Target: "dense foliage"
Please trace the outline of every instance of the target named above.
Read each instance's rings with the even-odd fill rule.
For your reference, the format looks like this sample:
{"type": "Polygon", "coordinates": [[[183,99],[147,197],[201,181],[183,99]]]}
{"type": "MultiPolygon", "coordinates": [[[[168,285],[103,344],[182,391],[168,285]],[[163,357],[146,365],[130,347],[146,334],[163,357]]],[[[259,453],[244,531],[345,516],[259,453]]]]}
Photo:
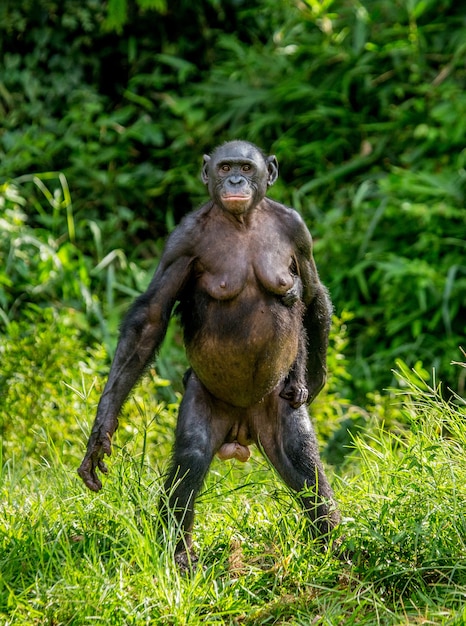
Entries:
{"type": "MultiPolygon", "coordinates": [[[[158,256],[157,240],[205,196],[198,178],[200,155],[225,138],[246,137],[278,155],[282,177],[272,195],[302,211],[316,239],[316,255],[322,277],[330,289],[338,313],[351,312],[349,352],[354,389],[360,394],[389,383],[396,357],[434,367],[453,389],[462,388],[450,364],[464,338],[466,289],[464,192],[466,115],[464,12],[454,0],[335,1],[292,3],[258,0],[252,2],[205,0],[177,2],[176,9],[161,0],[133,2],[110,1],[108,11],[99,0],[29,1],[3,2],[0,11],[0,51],[4,60],[0,85],[0,183],[15,183],[2,193],[17,191],[25,198],[26,224],[44,229],[64,255],[83,256],[95,265],[115,253],[132,261],[158,256]],[[41,187],[33,182],[32,174],[44,174],[56,208],[44,207],[41,187]],[[49,173],[63,173],[73,200],[73,231],[63,192],[63,180],[49,173]]],[[[12,265],[0,275],[2,318],[14,319],[18,312],[17,300],[28,301],[16,280],[17,269],[12,265]]],[[[2,253],[12,257],[14,244],[3,234],[2,253]]],[[[117,282],[131,283],[127,268],[117,282]]],[[[88,285],[95,296],[97,285],[88,285]]],[[[36,282],[31,274],[24,282],[36,282]]]]}
{"type": "MultiPolygon", "coordinates": [[[[66,257],[81,257],[91,270],[105,259],[113,271],[122,257],[130,259],[116,282],[139,289],[127,272],[131,262],[158,256],[158,240],[205,197],[198,176],[200,155],[224,139],[242,136],[278,154],[283,176],[272,194],[302,211],[316,239],[316,257],[324,281],[329,286],[338,314],[347,309],[352,315],[348,352],[356,395],[389,383],[395,357],[437,368],[441,377],[456,390],[462,386],[450,364],[464,338],[466,285],[464,207],[466,104],[464,57],[465,15],[453,0],[436,2],[371,0],[363,3],[332,0],[291,4],[269,0],[219,2],[215,0],[181,1],[175,10],[163,1],[110,2],[108,12],[99,0],[38,1],[3,2],[0,8],[0,50],[3,60],[0,88],[0,175],[4,208],[12,194],[23,196],[26,225],[40,229],[36,237],[66,257]],[[44,185],[55,203],[43,202],[44,185]]],[[[0,271],[0,299],[4,321],[18,316],[18,297],[25,306],[37,277],[12,262],[0,271]]],[[[123,289],[105,306],[105,318],[112,317],[114,306],[126,305],[128,292],[123,289]]],[[[15,243],[2,233],[2,254],[17,259],[15,243]]],[[[85,307],[99,294],[99,286],[91,281],[85,307]]],[[[67,305],[77,306],[76,294],[56,293],[67,305]]],[[[32,302],[47,300],[47,290],[36,289],[32,302]]],[[[77,290],[69,284],[63,292],[77,290]]]]}
{"type": "Polygon", "coordinates": [[[466,557],[464,365],[450,366],[464,344],[466,312],[466,217],[464,209],[466,105],[466,17],[461,3],[448,0],[198,0],[3,0],[0,4],[0,512],[0,622],[6,626],[36,624],[234,624],[454,624],[465,623],[466,557]],[[326,462],[338,467],[331,473],[344,521],[333,537],[340,549],[327,553],[309,539],[303,519],[290,495],[256,451],[246,466],[215,461],[200,503],[195,538],[202,566],[191,576],[180,576],[173,563],[174,528],[160,540],[156,512],[171,442],[185,361],[177,324],[172,322],[158,360],[125,406],[102,494],[89,494],[76,476],[124,310],[146,286],[159,257],[165,235],[206,197],[198,176],[201,153],[234,136],[250,140],[278,156],[282,175],[270,195],[300,210],[314,235],[317,264],[337,309],[329,349],[330,383],[311,407],[326,462]],[[398,399],[381,389],[391,382],[395,364],[398,399]],[[460,393],[446,398],[447,385],[460,393]]]}

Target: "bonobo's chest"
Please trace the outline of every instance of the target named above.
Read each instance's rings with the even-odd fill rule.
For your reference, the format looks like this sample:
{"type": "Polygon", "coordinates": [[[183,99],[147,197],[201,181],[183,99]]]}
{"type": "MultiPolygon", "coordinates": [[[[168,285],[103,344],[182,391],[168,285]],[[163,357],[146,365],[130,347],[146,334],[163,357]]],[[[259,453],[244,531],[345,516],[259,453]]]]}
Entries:
{"type": "Polygon", "coordinates": [[[266,292],[281,296],[293,286],[293,268],[296,272],[293,250],[293,243],[276,216],[264,214],[261,220],[257,219],[247,226],[238,227],[226,220],[215,228],[207,229],[204,233],[202,251],[195,264],[196,277],[199,288],[216,300],[226,300],[236,298],[246,289],[259,287],[266,292]]]}

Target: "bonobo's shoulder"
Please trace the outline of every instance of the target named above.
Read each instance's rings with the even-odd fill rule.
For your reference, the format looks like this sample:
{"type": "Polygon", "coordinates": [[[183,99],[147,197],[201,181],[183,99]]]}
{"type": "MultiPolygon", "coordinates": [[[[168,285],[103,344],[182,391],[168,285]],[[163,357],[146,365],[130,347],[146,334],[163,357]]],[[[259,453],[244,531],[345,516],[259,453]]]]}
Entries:
{"type": "Polygon", "coordinates": [[[175,230],[187,230],[187,231],[195,229],[199,227],[199,223],[205,220],[209,215],[213,207],[213,203],[211,201],[204,204],[199,208],[186,214],[182,219],[179,224],[175,230]]]}
{"type": "Polygon", "coordinates": [[[275,213],[282,222],[285,225],[294,232],[298,233],[302,231],[306,233],[310,236],[310,234],[304,221],[300,214],[295,210],[269,198],[265,198],[266,206],[267,210],[275,213]]]}
{"type": "Polygon", "coordinates": [[[212,203],[207,203],[198,209],[184,216],[181,221],[170,235],[166,246],[170,248],[172,247],[181,248],[190,247],[195,245],[197,241],[202,235],[202,225],[208,216],[212,207],[212,203]]]}
{"type": "Polygon", "coordinates": [[[285,219],[289,219],[291,221],[295,221],[298,223],[304,223],[299,213],[295,209],[286,206],[276,201],[267,197],[263,199],[269,211],[274,211],[277,215],[281,216],[285,219]]]}

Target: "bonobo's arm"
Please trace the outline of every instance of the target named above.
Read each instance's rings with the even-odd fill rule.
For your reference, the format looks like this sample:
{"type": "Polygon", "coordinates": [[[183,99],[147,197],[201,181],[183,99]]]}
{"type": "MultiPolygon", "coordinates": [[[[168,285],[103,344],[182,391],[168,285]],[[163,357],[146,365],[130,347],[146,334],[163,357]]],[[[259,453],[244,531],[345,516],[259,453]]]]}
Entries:
{"type": "Polygon", "coordinates": [[[99,403],[96,417],[87,446],[87,451],[78,472],[88,488],[94,491],[101,490],[102,484],[97,474],[97,469],[106,474],[107,470],[102,457],[111,454],[111,438],[118,425],[118,415],[125,400],[163,340],[173,306],[188,278],[191,270],[193,257],[187,254],[178,232],[168,243],[157,270],[146,292],[137,299],[132,306],[123,323],[117,348],[108,379],[99,403]]]}
{"type": "Polygon", "coordinates": [[[311,403],[324,385],[326,378],[326,357],[332,310],[332,306],[327,291],[320,281],[312,253],[312,238],[302,219],[297,212],[290,210],[287,223],[289,228],[288,234],[294,247],[296,277],[293,286],[283,297],[284,304],[291,307],[297,299],[301,299],[305,306],[303,321],[304,330],[299,340],[298,354],[287,376],[280,396],[287,400],[293,408],[297,408],[307,401],[311,403]]]}
{"type": "MultiPolygon", "coordinates": [[[[307,340],[304,328],[299,338],[298,353],[294,362],[285,380],[284,386],[279,395],[288,401],[293,408],[298,408],[308,400],[308,388],[306,371],[307,357],[307,340]]],[[[292,287],[281,297],[283,304],[291,308],[297,302],[303,300],[303,283],[299,275],[294,275],[294,282],[292,287]]]]}
{"type": "Polygon", "coordinates": [[[306,307],[303,319],[303,323],[307,333],[307,368],[308,400],[309,404],[314,399],[325,384],[327,371],[326,361],[329,333],[333,308],[327,290],[320,280],[312,254],[312,239],[309,232],[303,222],[295,238],[296,244],[297,261],[300,275],[303,282],[303,300],[306,307]]]}

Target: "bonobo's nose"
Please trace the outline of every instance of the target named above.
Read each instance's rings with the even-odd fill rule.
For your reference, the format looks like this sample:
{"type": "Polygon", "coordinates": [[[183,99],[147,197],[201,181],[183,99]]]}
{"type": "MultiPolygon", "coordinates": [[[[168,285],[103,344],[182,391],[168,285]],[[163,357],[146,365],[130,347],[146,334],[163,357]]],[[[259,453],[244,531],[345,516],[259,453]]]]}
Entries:
{"type": "Polygon", "coordinates": [[[243,180],[243,177],[239,176],[230,176],[229,179],[229,183],[232,185],[238,186],[238,185],[242,184],[243,180]]]}

